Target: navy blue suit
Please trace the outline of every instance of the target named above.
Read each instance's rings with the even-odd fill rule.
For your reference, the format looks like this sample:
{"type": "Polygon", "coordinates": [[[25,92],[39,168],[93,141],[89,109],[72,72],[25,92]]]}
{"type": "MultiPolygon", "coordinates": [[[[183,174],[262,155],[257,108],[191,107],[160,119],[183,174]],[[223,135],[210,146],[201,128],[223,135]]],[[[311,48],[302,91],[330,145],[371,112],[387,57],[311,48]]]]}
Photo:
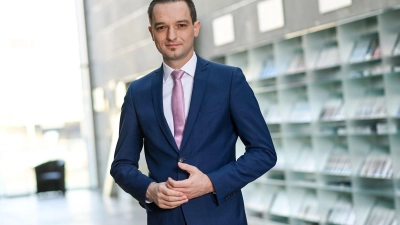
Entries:
{"type": "Polygon", "coordinates": [[[131,83],[127,92],[122,109],[120,123],[119,139],[116,148],[115,156],[111,169],[111,174],[122,189],[138,200],[140,204],[146,208],[149,225],[181,225],[186,223],[190,225],[247,225],[241,189],[250,182],[262,175],[274,166],[276,162],[276,155],[269,131],[261,113],[257,101],[242,72],[239,68],[213,63],[198,57],[191,102],[180,150],[178,149],[163,113],[163,101],[162,97],[163,73],[162,66],[144,77],[131,83]],[[165,182],[170,177],[175,180],[182,180],[188,178],[188,173],[178,168],[177,164],[179,160],[196,167],[208,176],[212,181],[216,194],[211,193],[190,200],[185,204],[174,209],[160,209],[156,204],[145,204],[146,190],[151,182],[165,182]],[[138,161],[143,145],[149,173],[147,177],[138,170],[138,161]],[[238,135],[246,146],[246,153],[236,160],[235,147],[238,135]]]}

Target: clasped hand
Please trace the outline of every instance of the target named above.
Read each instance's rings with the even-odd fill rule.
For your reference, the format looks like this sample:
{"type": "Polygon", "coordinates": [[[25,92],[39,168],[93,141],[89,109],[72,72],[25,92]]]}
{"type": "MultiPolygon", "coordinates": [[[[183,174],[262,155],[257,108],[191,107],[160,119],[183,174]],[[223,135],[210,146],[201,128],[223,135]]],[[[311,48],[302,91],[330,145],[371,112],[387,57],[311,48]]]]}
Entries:
{"type": "Polygon", "coordinates": [[[208,176],[201,171],[196,167],[191,165],[179,162],[178,165],[181,169],[186,171],[190,174],[189,178],[181,181],[176,181],[169,177],[166,182],[156,183],[151,183],[148,188],[146,194],[146,198],[152,201],[156,204],[161,208],[167,209],[171,209],[179,206],[187,202],[191,199],[195,198],[214,191],[212,183],[208,176]]]}

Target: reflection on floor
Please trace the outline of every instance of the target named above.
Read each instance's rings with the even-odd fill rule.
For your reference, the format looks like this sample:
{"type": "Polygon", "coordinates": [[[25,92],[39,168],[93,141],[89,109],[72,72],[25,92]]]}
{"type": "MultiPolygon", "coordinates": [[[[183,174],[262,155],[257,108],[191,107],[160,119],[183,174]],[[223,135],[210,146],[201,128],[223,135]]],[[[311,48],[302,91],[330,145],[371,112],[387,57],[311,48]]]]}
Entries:
{"type": "Polygon", "coordinates": [[[39,196],[33,195],[25,197],[11,198],[0,198],[0,224],[3,225],[146,225],[146,213],[138,204],[138,203],[130,198],[116,199],[117,198],[108,199],[104,199],[98,191],[80,190],[67,191],[65,197],[56,194],[52,194],[45,196],[39,196]]]}

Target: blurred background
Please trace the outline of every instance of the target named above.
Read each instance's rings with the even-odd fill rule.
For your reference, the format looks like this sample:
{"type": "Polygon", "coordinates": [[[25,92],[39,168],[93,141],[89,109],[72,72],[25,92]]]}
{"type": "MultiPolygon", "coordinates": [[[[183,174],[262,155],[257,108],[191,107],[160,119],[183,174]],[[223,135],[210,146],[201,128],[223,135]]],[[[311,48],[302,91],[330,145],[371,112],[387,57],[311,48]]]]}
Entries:
{"type": "MultiPolygon", "coordinates": [[[[202,57],[215,62],[241,67],[254,91],[271,132],[278,155],[278,166],[243,189],[249,224],[347,224],[396,225],[400,219],[400,167],[398,163],[400,156],[400,0],[194,0],[202,26],[200,34],[195,43],[195,51],[202,57]]],[[[118,122],[123,98],[130,83],[160,66],[162,60],[148,32],[147,8],[151,0],[0,0],[0,220],[0,224],[146,224],[145,213],[132,198],[115,185],[108,173],[118,135],[118,122]],[[44,163],[55,161],[54,167],[44,163]]],[[[238,156],[244,152],[244,146],[238,141],[238,156]]],[[[146,167],[141,156],[140,168],[146,173],[146,167]]]]}

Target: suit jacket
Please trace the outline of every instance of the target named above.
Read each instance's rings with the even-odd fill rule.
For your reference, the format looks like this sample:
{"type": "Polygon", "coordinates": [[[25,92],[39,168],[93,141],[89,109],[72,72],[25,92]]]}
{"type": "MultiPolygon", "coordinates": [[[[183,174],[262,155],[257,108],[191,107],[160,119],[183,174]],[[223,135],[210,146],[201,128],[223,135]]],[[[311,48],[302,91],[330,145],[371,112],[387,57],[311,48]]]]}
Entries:
{"type": "Polygon", "coordinates": [[[128,89],[121,111],[119,138],[116,148],[114,160],[111,167],[111,174],[120,187],[139,201],[142,206],[146,208],[149,225],[179,225],[183,224],[194,225],[247,225],[241,188],[262,175],[274,166],[277,158],[270,134],[256,99],[241,70],[237,68],[210,62],[198,57],[194,80],[191,102],[180,150],[178,148],[164,116],[162,95],[163,81],[163,70],[162,66],[146,76],[131,83],[128,89]],[[183,161],[198,168],[210,178],[215,188],[215,194],[211,193],[191,200],[185,204],[174,209],[163,210],[153,203],[149,205],[145,203],[146,190],[151,182],[165,182],[169,176],[175,180],[188,179],[188,173],[177,166],[177,161],[183,161]],[[149,172],[148,176],[141,173],[138,169],[139,156],[143,146],[149,172]],[[236,160],[235,145],[239,136],[246,147],[246,152],[236,160]]]}

